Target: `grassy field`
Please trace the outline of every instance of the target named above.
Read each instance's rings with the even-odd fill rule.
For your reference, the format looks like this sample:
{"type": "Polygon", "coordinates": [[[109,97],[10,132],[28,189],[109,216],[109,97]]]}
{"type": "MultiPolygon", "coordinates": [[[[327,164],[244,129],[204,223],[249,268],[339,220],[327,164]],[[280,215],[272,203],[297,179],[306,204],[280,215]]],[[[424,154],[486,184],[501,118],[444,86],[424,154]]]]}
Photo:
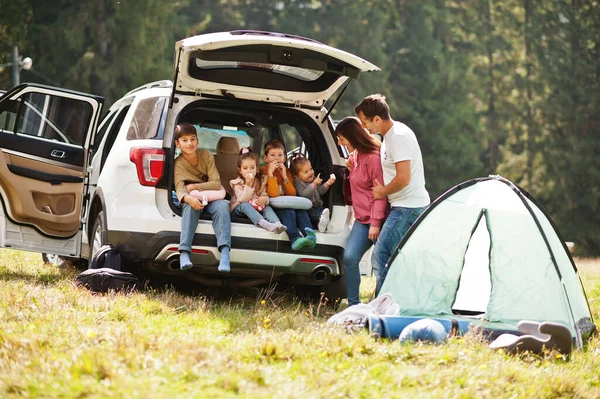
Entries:
{"type": "MultiPolygon", "coordinates": [[[[228,397],[271,398],[510,398],[517,397],[556,398],[563,397],[600,398],[600,339],[594,337],[584,351],[576,351],[568,360],[554,353],[543,357],[530,355],[512,356],[490,349],[475,337],[456,338],[444,345],[411,344],[402,346],[396,341],[377,341],[365,331],[350,333],[323,324],[333,311],[328,307],[300,303],[286,295],[252,290],[213,297],[181,294],[172,288],[148,289],[128,294],[94,295],[73,283],[79,270],[42,265],[40,254],[0,249],[0,397],[81,398],[85,397],[198,398],[228,397]]],[[[593,260],[577,260],[596,322],[600,314],[600,262],[593,260]]],[[[364,295],[374,282],[367,278],[364,295]]]]}

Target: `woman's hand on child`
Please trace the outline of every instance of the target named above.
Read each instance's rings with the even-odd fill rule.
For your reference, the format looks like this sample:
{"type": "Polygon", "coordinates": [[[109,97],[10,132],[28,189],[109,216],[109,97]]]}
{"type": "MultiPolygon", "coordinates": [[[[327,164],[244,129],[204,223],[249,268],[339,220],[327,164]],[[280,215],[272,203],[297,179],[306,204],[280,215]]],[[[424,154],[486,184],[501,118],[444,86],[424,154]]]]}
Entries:
{"type": "Polygon", "coordinates": [[[368,237],[371,241],[375,241],[378,237],[380,232],[380,227],[370,226],[368,233],[368,237]]]}

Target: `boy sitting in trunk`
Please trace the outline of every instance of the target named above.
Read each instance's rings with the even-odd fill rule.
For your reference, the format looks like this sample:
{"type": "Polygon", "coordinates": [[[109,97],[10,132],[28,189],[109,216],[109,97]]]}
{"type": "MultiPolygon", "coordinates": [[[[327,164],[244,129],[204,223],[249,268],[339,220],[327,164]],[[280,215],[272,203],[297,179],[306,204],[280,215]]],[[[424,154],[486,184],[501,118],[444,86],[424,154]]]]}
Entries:
{"type": "Polygon", "coordinates": [[[199,199],[188,193],[193,190],[219,190],[221,186],[220,177],[212,154],[205,150],[198,150],[198,140],[195,127],[191,124],[183,123],[176,126],[175,133],[175,144],[181,151],[181,155],[174,161],[174,178],[177,197],[182,205],[182,213],[181,232],[179,249],[180,253],[180,266],[182,271],[192,268],[193,264],[190,258],[191,247],[198,223],[200,214],[204,211],[208,212],[212,218],[212,223],[220,253],[220,262],[218,268],[219,272],[230,272],[231,224],[230,214],[228,202],[222,199],[203,204],[199,199]]]}

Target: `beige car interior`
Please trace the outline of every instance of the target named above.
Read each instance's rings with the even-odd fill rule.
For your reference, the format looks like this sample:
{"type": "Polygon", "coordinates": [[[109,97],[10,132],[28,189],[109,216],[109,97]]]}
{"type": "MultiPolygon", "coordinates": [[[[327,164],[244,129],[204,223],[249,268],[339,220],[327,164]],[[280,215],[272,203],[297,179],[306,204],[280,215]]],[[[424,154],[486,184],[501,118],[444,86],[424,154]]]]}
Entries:
{"type": "Polygon", "coordinates": [[[15,174],[8,169],[10,165],[41,172],[47,174],[65,175],[84,178],[82,167],[60,164],[56,164],[18,155],[3,150],[0,159],[0,186],[5,197],[3,199],[10,218],[17,223],[33,224],[44,233],[53,236],[68,237],[74,235],[79,230],[80,224],[83,182],[54,184],[47,182],[15,174]]]}
{"type": "Polygon", "coordinates": [[[238,177],[237,166],[237,161],[240,148],[238,140],[234,137],[223,136],[219,138],[216,147],[216,154],[214,155],[215,165],[220,174],[221,184],[230,195],[232,194],[232,189],[230,183],[230,181],[238,177]]]}

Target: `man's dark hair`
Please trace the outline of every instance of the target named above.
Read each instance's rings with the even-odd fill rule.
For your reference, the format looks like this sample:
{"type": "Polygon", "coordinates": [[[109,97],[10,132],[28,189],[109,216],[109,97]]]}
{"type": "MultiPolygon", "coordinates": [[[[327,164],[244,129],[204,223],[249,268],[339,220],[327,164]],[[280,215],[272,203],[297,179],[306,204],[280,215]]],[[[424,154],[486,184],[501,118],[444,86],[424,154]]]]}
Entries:
{"type": "Polygon", "coordinates": [[[376,116],[378,116],[383,120],[387,120],[391,119],[389,107],[386,101],[384,96],[380,94],[374,94],[366,97],[355,107],[355,111],[357,115],[362,112],[366,118],[372,119],[376,116]]]}

